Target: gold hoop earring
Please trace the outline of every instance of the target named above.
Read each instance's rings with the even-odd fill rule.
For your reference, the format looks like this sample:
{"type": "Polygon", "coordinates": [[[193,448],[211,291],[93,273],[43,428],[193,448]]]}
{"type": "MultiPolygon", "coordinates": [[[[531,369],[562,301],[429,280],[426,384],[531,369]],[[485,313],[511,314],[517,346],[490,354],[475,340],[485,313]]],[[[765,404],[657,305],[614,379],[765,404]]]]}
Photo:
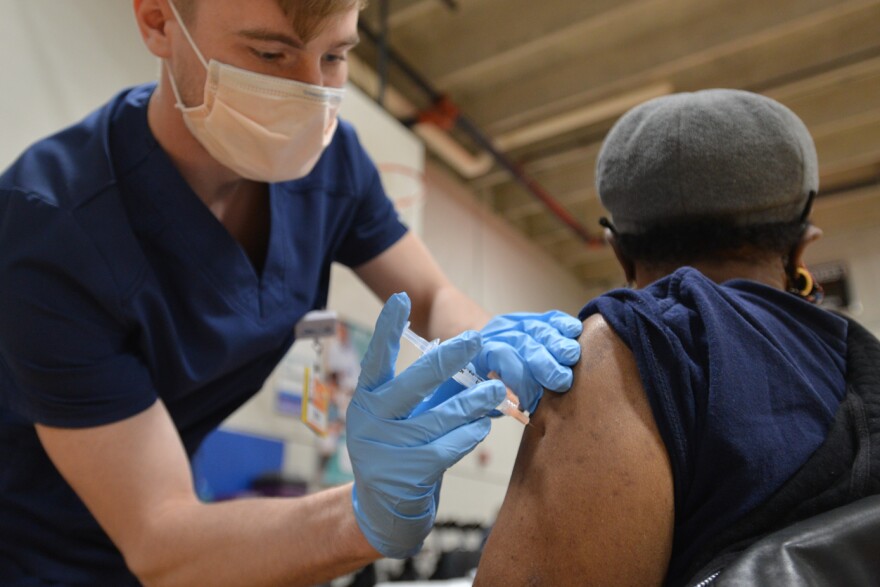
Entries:
{"type": "Polygon", "coordinates": [[[794,271],[794,276],[789,278],[788,291],[812,303],[819,303],[824,296],[824,290],[808,270],[804,267],[797,267],[794,271]]]}
{"type": "Polygon", "coordinates": [[[797,293],[802,297],[807,297],[813,289],[814,285],[814,279],[810,272],[805,267],[798,267],[796,270],[797,282],[803,281],[803,286],[794,286],[798,289],[797,293]]]}

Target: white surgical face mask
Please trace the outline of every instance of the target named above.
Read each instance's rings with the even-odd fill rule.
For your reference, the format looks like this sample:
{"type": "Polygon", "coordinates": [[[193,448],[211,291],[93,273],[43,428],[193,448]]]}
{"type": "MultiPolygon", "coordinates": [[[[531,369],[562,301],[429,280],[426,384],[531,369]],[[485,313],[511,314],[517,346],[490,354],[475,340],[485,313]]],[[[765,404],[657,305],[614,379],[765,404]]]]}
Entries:
{"type": "Polygon", "coordinates": [[[185,36],[207,71],[203,105],[188,108],[182,101],[174,78],[169,68],[169,77],[178,107],[182,112],[185,123],[195,137],[216,160],[246,179],[272,183],[301,178],[311,172],[327,145],[331,142],[337,126],[337,114],[345,89],[323,87],[253,72],[221,63],[213,59],[208,63],[196,46],[172,1],[170,5],[185,36]]]}

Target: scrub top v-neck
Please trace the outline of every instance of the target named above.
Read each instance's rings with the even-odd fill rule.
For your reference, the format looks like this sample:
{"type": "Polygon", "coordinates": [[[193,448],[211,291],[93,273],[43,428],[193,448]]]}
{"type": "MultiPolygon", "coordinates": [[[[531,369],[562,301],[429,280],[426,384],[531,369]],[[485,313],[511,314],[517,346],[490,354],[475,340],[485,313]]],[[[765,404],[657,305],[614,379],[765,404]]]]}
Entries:
{"type": "MultiPolygon", "coordinates": [[[[157,220],[167,230],[165,236],[174,246],[170,253],[180,256],[180,262],[188,265],[241,312],[257,320],[268,320],[284,301],[283,291],[285,283],[297,277],[286,273],[291,269],[291,253],[286,249],[291,243],[289,233],[292,227],[284,220],[296,215],[296,211],[290,209],[290,198],[281,185],[269,185],[269,236],[262,271],[258,272],[241,246],[191,189],[178,172],[156,175],[155,168],[167,167],[167,157],[163,151],[153,148],[148,151],[137,167],[121,176],[129,207],[150,206],[157,220]]],[[[124,143],[120,148],[124,151],[127,147],[124,143]]]]}

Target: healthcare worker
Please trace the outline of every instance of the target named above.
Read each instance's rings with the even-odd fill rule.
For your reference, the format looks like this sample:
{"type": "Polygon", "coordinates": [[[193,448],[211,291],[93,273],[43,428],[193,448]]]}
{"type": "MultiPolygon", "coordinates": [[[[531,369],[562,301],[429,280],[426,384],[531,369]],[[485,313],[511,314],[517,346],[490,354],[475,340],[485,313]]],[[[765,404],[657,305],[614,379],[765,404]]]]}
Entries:
{"type": "Polygon", "coordinates": [[[486,416],[504,397],[503,385],[493,380],[465,391],[450,387],[448,377],[471,360],[482,373],[496,370],[533,410],[544,387],[559,392],[569,388],[581,323],[564,314],[489,316],[448,282],[417,238],[402,227],[351,127],[336,118],[346,76],[346,55],[357,42],[358,0],[135,0],[136,19],[146,45],[163,63],[160,82],[123,91],[85,120],[29,148],[0,179],[0,585],[310,585],[352,570],[380,556],[404,557],[416,552],[433,524],[443,472],[481,441],[490,427],[486,416]],[[330,264],[344,262],[382,299],[390,298],[378,320],[349,415],[349,439],[356,483],[298,499],[262,499],[202,505],[194,494],[188,460],[206,434],[258,390],[292,343],[294,326],[303,314],[326,303],[330,264]],[[456,336],[394,379],[393,364],[406,319],[426,336],[447,338],[469,328],[484,328],[456,336]]]}

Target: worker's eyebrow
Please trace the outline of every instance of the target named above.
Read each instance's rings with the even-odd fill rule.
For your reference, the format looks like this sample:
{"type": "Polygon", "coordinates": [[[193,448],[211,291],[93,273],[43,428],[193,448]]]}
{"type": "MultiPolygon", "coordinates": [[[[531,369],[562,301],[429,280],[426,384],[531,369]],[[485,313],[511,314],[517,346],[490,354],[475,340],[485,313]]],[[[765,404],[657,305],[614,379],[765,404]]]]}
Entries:
{"type": "Polygon", "coordinates": [[[268,29],[246,29],[238,32],[239,35],[252,40],[267,41],[273,41],[285,44],[297,49],[303,49],[305,45],[297,39],[289,35],[268,29]]]}
{"type": "MultiPolygon", "coordinates": [[[[280,42],[297,49],[304,49],[304,44],[296,38],[289,35],[268,29],[246,29],[238,32],[239,35],[252,40],[280,42]]],[[[353,48],[359,44],[360,40],[359,35],[355,34],[341,40],[332,47],[333,49],[348,48],[353,48]]]]}
{"type": "Polygon", "coordinates": [[[334,45],[334,49],[345,48],[353,48],[360,43],[359,35],[355,34],[342,40],[334,45]]]}

